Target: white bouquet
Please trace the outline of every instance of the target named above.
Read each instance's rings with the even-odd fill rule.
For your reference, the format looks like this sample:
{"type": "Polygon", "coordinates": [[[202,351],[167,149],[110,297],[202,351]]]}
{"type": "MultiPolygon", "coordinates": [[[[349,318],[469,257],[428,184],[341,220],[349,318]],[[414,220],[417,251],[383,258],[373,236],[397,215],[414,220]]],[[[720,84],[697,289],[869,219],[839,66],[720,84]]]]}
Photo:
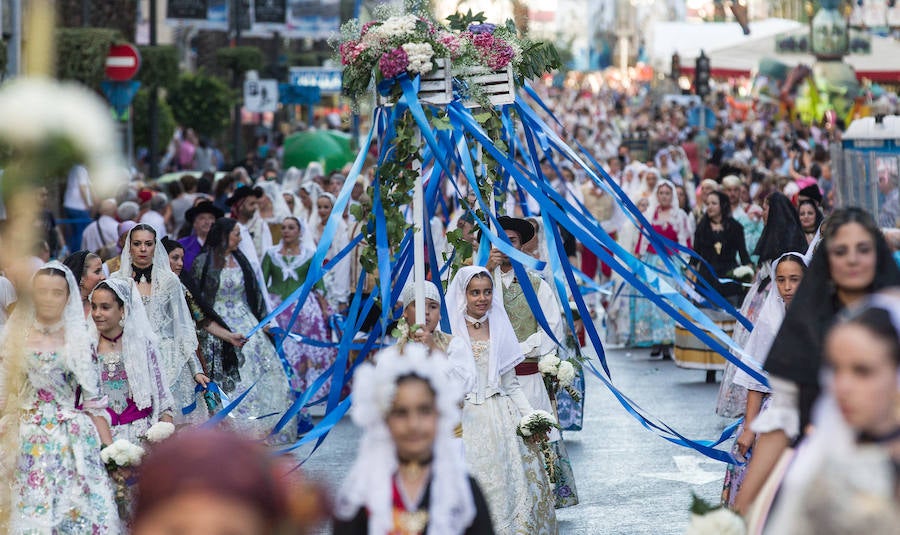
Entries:
{"type": "Polygon", "coordinates": [[[523,437],[530,437],[534,435],[546,435],[551,429],[559,427],[552,415],[545,411],[541,410],[534,410],[522,418],[519,423],[517,433],[523,437]]]}
{"type": "Polygon", "coordinates": [[[576,374],[574,366],[569,360],[562,360],[554,353],[550,353],[541,357],[538,363],[538,369],[544,379],[545,385],[549,393],[554,396],[557,389],[561,386],[576,402],[580,401],[580,394],[572,387],[576,374]]]}
{"type": "Polygon", "coordinates": [[[144,438],[150,443],[158,443],[170,437],[175,431],[175,427],[172,423],[160,421],[151,426],[145,434],[144,438]]]}
{"type": "Polygon", "coordinates": [[[141,459],[145,452],[143,448],[128,441],[123,439],[119,439],[112,444],[102,449],[100,453],[101,459],[107,466],[110,470],[120,467],[134,466],[140,464],[141,459]]]}
{"type": "Polygon", "coordinates": [[[693,494],[693,502],[691,508],[691,522],[684,535],[746,535],[747,531],[746,525],[741,517],[726,507],[722,506],[714,507],[693,494]]]}
{"type": "Polygon", "coordinates": [[[740,266],[731,271],[731,277],[736,280],[742,282],[747,282],[751,281],[754,275],[754,271],[752,267],[748,266],[740,266]]]}

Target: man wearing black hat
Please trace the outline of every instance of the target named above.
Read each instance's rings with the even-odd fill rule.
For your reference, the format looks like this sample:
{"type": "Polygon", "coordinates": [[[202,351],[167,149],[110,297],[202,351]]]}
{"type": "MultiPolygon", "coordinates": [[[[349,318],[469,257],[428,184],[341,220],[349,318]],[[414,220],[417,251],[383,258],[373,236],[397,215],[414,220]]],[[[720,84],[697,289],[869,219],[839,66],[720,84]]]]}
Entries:
{"type": "Polygon", "coordinates": [[[242,237],[240,249],[251,261],[259,264],[266,251],[273,246],[272,235],[267,223],[258,213],[259,199],[265,194],[260,187],[239,187],[225,203],[231,208],[231,217],[237,220],[241,229],[242,237]],[[253,254],[249,255],[252,249],[253,254]]]}
{"type": "MultiPolygon", "coordinates": [[[[515,368],[522,389],[533,408],[553,413],[551,402],[538,366],[540,358],[556,351],[556,345],[552,338],[541,328],[525,296],[521,283],[530,284],[537,297],[538,304],[558,341],[562,334],[562,322],[559,302],[550,287],[537,273],[528,272],[528,281],[520,281],[516,275],[510,258],[497,249],[492,249],[486,268],[494,274],[495,291],[500,292],[505,309],[518,339],[525,360],[515,368]]],[[[577,504],[574,480],[570,469],[563,466],[568,457],[559,432],[553,429],[550,434],[550,440],[556,451],[558,458],[565,460],[556,467],[562,472],[557,485],[565,485],[572,494],[557,494],[557,508],[577,504]]],[[[535,228],[527,220],[502,215],[498,220],[514,248],[521,251],[523,244],[535,239],[535,228]]]]}
{"type": "Polygon", "coordinates": [[[210,201],[205,200],[196,204],[185,212],[185,220],[192,225],[192,232],[190,236],[178,240],[180,244],[184,247],[184,271],[189,272],[194,260],[199,253],[206,240],[206,237],[212,225],[216,220],[224,215],[223,211],[217,207],[210,201]]]}

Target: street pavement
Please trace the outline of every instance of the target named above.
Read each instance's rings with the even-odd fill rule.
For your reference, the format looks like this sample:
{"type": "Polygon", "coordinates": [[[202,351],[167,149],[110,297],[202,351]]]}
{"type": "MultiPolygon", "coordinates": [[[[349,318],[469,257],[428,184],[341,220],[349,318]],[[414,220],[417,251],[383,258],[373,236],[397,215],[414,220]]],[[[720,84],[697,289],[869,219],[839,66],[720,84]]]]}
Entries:
{"type": "MultiPolygon", "coordinates": [[[[566,432],[564,436],[573,467],[580,501],[579,505],[557,511],[561,535],[584,535],[609,534],[622,535],[675,535],[684,533],[688,522],[692,491],[708,501],[715,502],[719,499],[725,466],[692,450],[669,443],[644,428],[629,414],[598,379],[588,374],[584,428],[581,432],[566,432]]],[[[714,408],[718,384],[705,384],[705,371],[678,369],[672,361],[651,361],[647,350],[619,349],[606,351],[614,383],[634,401],[687,437],[702,440],[715,439],[730,422],[715,415],[714,408]]],[[[358,440],[358,432],[346,417],[330,434],[323,445],[304,466],[305,473],[335,490],[353,461],[358,440]]],[[[300,458],[306,458],[307,449],[298,453],[300,458]]],[[[319,533],[330,533],[325,527],[319,533]]]]}

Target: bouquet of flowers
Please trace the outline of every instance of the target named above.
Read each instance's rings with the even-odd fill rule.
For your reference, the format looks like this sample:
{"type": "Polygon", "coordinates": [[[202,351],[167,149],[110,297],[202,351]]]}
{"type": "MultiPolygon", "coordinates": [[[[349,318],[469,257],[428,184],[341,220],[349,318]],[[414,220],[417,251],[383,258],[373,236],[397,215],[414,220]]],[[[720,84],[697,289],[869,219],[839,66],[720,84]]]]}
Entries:
{"type": "Polygon", "coordinates": [[[145,452],[143,448],[123,439],[119,439],[101,450],[100,455],[115,486],[115,499],[120,518],[128,518],[131,499],[128,487],[135,483],[135,467],[139,465],[145,452]]]}
{"type": "Polygon", "coordinates": [[[391,332],[391,336],[397,340],[397,345],[402,346],[408,342],[411,336],[423,327],[417,324],[410,326],[409,325],[405,318],[401,317],[398,321],[396,327],[391,332]]]}
{"type": "Polygon", "coordinates": [[[748,266],[738,266],[729,273],[730,278],[731,278],[742,283],[750,283],[752,280],[755,273],[752,267],[748,266]]]}
{"type": "Polygon", "coordinates": [[[554,428],[558,429],[559,425],[551,414],[542,410],[534,410],[521,419],[517,428],[517,434],[527,440],[536,440],[543,455],[545,463],[545,470],[551,483],[554,484],[557,482],[557,476],[555,470],[555,454],[548,444],[547,435],[554,428]]]}
{"type": "Polygon", "coordinates": [[[170,437],[175,431],[175,427],[172,423],[160,421],[152,425],[144,435],[144,439],[149,443],[158,443],[170,437]]]}
{"type": "Polygon", "coordinates": [[[717,506],[712,506],[694,494],[691,509],[691,522],[686,531],[685,535],[745,535],[747,531],[746,525],[741,517],[723,505],[717,506]]]}
{"type": "Polygon", "coordinates": [[[344,68],[344,92],[354,101],[366,94],[372,81],[382,93],[393,91],[390,81],[405,73],[411,77],[431,73],[438,58],[450,59],[452,76],[461,83],[454,85],[464,98],[479,99],[477,84],[467,83],[474,77],[492,71],[502,71],[512,64],[514,77],[520,84],[524,79],[535,77],[559,67],[561,63],[558,53],[553,45],[533,41],[519,35],[512,20],[501,26],[488,23],[483,13],[456,14],[448,18],[449,27],[441,25],[422,12],[398,13],[389,5],[376,10],[375,20],[360,25],[358,20],[352,20],[342,25],[340,38],[333,43],[344,68]]]}
{"type": "Polygon", "coordinates": [[[576,371],[573,364],[567,360],[561,360],[555,353],[551,353],[542,357],[539,361],[538,368],[545,382],[545,385],[550,393],[555,393],[559,387],[563,388],[572,398],[576,403],[580,401],[580,395],[573,387],[573,382],[576,376],[576,371]]]}

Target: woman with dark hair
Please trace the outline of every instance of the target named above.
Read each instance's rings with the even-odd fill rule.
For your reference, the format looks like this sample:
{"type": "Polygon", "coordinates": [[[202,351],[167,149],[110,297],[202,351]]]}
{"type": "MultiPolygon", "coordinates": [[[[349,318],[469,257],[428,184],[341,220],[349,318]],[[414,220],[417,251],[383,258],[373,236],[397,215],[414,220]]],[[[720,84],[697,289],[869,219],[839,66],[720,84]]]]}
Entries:
{"type": "Polygon", "coordinates": [[[745,246],[744,229],[731,215],[731,208],[729,198],[724,192],[714,191],[705,198],[706,212],[698,224],[693,241],[694,250],[709,264],[714,272],[701,263],[699,270],[700,275],[719,293],[734,304],[738,304],[743,294],[741,284],[734,282],[720,282],[719,278],[730,277],[733,270],[740,265],[750,264],[750,258],[745,246]]]}
{"type": "Polygon", "coordinates": [[[806,239],[808,243],[812,243],[824,219],[824,215],[816,202],[810,199],[802,199],[799,203],[798,210],[800,223],[806,239]]]}
{"type": "Polygon", "coordinates": [[[195,385],[199,384],[205,387],[210,380],[204,373],[196,353],[198,342],[195,329],[180,280],[171,270],[166,252],[153,227],[146,224],[138,224],[128,234],[125,248],[121,256],[120,269],[112,274],[111,278],[134,279],[152,328],[158,339],[161,366],[175,402],[175,424],[198,423],[205,419],[183,415],[180,409],[189,405],[196,398],[195,385]]]}
{"type": "Polygon", "coordinates": [[[91,292],[97,284],[106,278],[104,273],[102,259],[97,255],[87,250],[84,250],[73,253],[64,260],[63,264],[71,270],[75,277],[78,284],[82,304],[84,312],[86,318],[91,314],[91,305],[89,300],[89,296],[91,292]]]}
{"type": "Polygon", "coordinates": [[[836,210],[824,223],[821,230],[822,240],[812,258],[809,269],[793,301],[767,359],[765,369],[769,374],[773,395],[769,409],[758,418],[757,423],[768,420],[767,428],[759,437],[755,455],[747,471],[743,486],[735,504],[739,512],[747,509],[784,450],[803,433],[810,421],[811,409],[820,392],[819,380],[825,334],[842,310],[860,302],[871,293],[900,284],[900,272],[883,237],[872,216],[858,207],[836,210]]]}
{"type": "MultiPolygon", "coordinates": [[[[306,225],[292,215],[283,219],[280,232],[281,240],[279,244],[267,250],[262,262],[263,277],[273,306],[279,305],[305,282],[312,258],[315,253],[315,246],[306,225]]],[[[302,304],[292,326],[291,321],[297,305],[292,305],[276,318],[280,327],[308,339],[323,342],[331,341],[331,329],[327,320],[333,313],[324,295],[325,287],[320,280],[302,304]]],[[[321,347],[288,338],[283,343],[285,356],[293,368],[292,388],[299,392],[305,391],[335,360],[337,353],[336,347],[321,347]]],[[[327,392],[329,383],[322,385],[323,392],[327,392]]]]}
{"type": "Polygon", "coordinates": [[[900,300],[894,291],[871,296],[862,306],[855,307],[844,320],[828,332],[824,346],[826,388],[812,421],[816,431],[804,440],[791,464],[770,522],[766,525],[767,533],[787,533],[799,535],[840,533],[895,534],[900,524],[900,496],[898,492],[898,465],[900,461],[900,378],[900,300]]]}
{"type": "MultiPolygon", "coordinates": [[[[795,208],[787,197],[777,191],[770,194],[763,202],[763,217],[765,225],[754,252],[759,257],[759,268],[740,309],[741,314],[749,321],[755,324],[762,306],[773,287],[770,281],[774,279],[772,265],[774,260],[789,252],[806,252],[807,246],[795,208]]],[[[731,418],[742,416],[746,401],[746,390],[732,382],[737,368],[730,362],[726,367],[720,387],[716,408],[716,412],[719,416],[731,418]]],[[[743,346],[751,333],[740,324],[736,322],[732,337],[738,345],[743,346]]]]}
{"type": "MultiPolygon", "coordinates": [[[[239,249],[241,234],[237,220],[225,217],[213,224],[203,249],[194,262],[191,273],[191,282],[202,302],[210,303],[213,309],[231,328],[241,332],[250,332],[268,313],[265,298],[250,263],[239,249]]],[[[259,438],[265,438],[272,429],[273,422],[258,416],[285,413],[293,398],[286,374],[272,344],[263,332],[256,332],[236,355],[236,360],[225,359],[223,354],[207,350],[214,342],[208,333],[201,333],[201,346],[212,361],[208,363],[211,378],[226,392],[241,394],[255,384],[254,390],[231,413],[235,418],[228,420],[235,428],[259,438]]],[[[271,439],[275,442],[286,442],[296,436],[296,427],[286,426],[281,433],[271,439]]]]}

